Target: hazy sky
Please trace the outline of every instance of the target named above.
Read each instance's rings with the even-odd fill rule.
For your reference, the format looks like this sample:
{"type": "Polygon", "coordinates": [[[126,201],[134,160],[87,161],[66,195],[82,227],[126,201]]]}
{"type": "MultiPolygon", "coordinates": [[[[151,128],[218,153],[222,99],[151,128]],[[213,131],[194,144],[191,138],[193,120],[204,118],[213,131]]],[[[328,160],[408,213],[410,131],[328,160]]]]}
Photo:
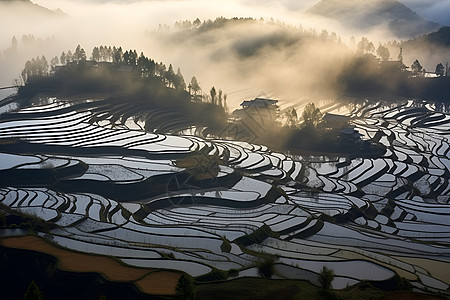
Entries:
{"type": "MultiPolygon", "coordinates": [[[[293,11],[300,11],[308,8],[318,2],[318,0],[304,0],[300,1],[296,0],[235,0],[229,1],[222,0],[218,1],[204,1],[202,7],[203,11],[210,9],[217,12],[223,11],[224,14],[229,14],[231,11],[238,15],[245,13],[249,13],[262,11],[267,8],[281,7],[293,11]],[[247,11],[246,7],[253,7],[252,10],[247,11]]],[[[437,22],[443,25],[450,25],[450,0],[399,0],[408,6],[425,18],[431,21],[437,22]]],[[[202,1],[194,0],[109,0],[79,0],[73,2],[78,3],[82,2],[89,3],[97,2],[98,3],[132,4],[138,2],[176,2],[180,8],[185,8],[187,3],[199,4],[202,1]]],[[[66,9],[68,1],[52,0],[35,0],[34,2],[53,9],[58,8],[66,9]]]]}
{"type": "MultiPolygon", "coordinates": [[[[270,19],[271,17],[295,26],[302,24],[303,28],[315,28],[319,32],[323,29],[336,32],[347,43],[351,35],[362,38],[353,32],[347,32],[335,23],[322,23],[323,19],[303,15],[304,11],[320,0],[220,0],[216,1],[204,0],[32,0],[32,2],[51,9],[61,8],[70,17],[56,19],[47,17],[35,20],[33,16],[22,16],[18,23],[17,16],[3,15],[0,19],[0,51],[10,46],[13,34],[20,39],[23,34],[31,34],[43,40],[54,36],[54,42],[45,42],[35,46],[35,50],[25,53],[23,47],[20,59],[16,62],[5,60],[1,63],[0,84],[10,84],[13,78],[18,77],[26,59],[44,54],[49,58],[69,49],[73,51],[79,42],[90,54],[93,46],[104,45],[115,45],[144,52],[147,56],[167,64],[172,63],[175,68],[180,67],[186,80],[195,74],[204,88],[208,88],[213,85],[223,88],[229,95],[230,104],[238,104],[247,94],[258,96],[277,91],[279,87],[292,91],[283,96],[288,97],[298,94],[298,83],[285,87],[279,78],[293,78],[291,73],[298,70],[300,65],[308,75],[303,77],[301,82],[306,90],[315,84],[314,77],[309,75],[316,68],[308,69],[307,64],[300,55],[278,52],[276,60],[272,54],[264,61],[273,63],[262,66],[251,65],[252,61],[247,61],[248,65],[241,66],[242,62],[230,58],[222,63],[215,61],[218,55],[223,56],[220,52],[235,48],[237,43],[248,43],[248,37],[237,38],[241,32],[228,31],[229,37],[208,36],[208,40],[219,40],[210,44],[211,48],[204,47],[203,40],[191,45],[181,45],[174,41],[155,40],[148,32],[154,31],[161,24],[173,25],[175,21],[200,19],[204,20],[219,17],[248,17],[270,19]],[[260,77],[252,81],[250,75],[239,78],[242,74],[235,67],[251,70],[258,68],[260,74],[265,73],[265,81],[261,82],[260,77]],[[283,77],[273,71],[279,64],[284,66],[283,77]],[[241,85],[250,91],[241,91],[241,85]],[[227,80],[236,77],[235,81],[227,80]],[[311,83],[306,81],[311,77],[311,83]]],[[[450,25],[450,0],[401,0],[427,19],[446,25],[450,25]]],[[[376,31],[372,38],[375,43],[392,39],[385,35],[387,31],[376,31]]],[[[309,51],[313,54],[318,52],[318,48],[307,48],[300,51],[309,51]]],[[[436,61],[431,61],[430,66],[436,65],[436,61]]]]}

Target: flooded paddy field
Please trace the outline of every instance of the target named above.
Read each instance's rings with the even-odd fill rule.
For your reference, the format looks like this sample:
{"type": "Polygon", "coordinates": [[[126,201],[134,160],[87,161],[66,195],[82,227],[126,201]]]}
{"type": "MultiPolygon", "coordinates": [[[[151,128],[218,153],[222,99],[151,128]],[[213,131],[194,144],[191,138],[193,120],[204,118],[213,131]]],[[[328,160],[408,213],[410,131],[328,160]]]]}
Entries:
{"type": "Polygon", "coordinates": [[[215,269],[224,270],[237,269],[240,276],[259,276],[255,267],[261,255],[272,254],[278,257],[275,267],[278,278],[305,279],[315,283],[321,268],[327,266],[336,272],[333,288],[340,289],[364,280],[385,281],[397,274],[410,280],[415,289],[448,293],[450,282],[450,116],[434,104],[412,100],[386,105],[381,102],[366,102],[355,106],[349,114],[353,126],[365,139],[382,144],[386,150],[379,158],[303,156],[275,152],[265,146],[236,141],[203,138],[191,135],[174,135],[143,131],[142,118],[134,118],[127,114],[107,114],[94,102],[69,105],[61,99],[50,98],[44,103],[19,108],[11,104],[0,113],[0,202],[4,209],[32,215],[57,225],[47,233],[37,233],[63,247],[87,253],[108,255],[130,266],[180,270],[199,277],[215,269]],[[209,173],[201,176],[182,164],[193,156],[200,165],[214,161],[218,165],[209,173]],[[266,235],[257,240],[251,238],[266,227],[266,235]]]}

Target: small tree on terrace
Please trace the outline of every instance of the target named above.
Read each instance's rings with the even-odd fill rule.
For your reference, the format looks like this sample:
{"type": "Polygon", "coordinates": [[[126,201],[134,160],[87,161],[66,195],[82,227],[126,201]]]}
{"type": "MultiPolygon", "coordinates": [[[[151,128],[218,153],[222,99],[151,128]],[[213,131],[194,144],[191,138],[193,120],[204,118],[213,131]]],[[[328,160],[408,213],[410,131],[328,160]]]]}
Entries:
{"type": "Polygon", "coordinates": [[[335,274],[333,270],[328,268],[329,267],[323,266],[319,274],[319,281],[321,285],[324,290],[328,290],[331,288],[333,279],[334,281],[335,274]]]}

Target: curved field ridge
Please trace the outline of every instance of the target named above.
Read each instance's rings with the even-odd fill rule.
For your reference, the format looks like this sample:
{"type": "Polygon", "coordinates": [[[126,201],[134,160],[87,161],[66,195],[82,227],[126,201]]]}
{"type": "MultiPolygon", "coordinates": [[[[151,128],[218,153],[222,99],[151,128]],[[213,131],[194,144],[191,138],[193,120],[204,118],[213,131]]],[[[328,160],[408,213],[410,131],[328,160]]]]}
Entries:
{"type": "MultiPolygon", "coordinates": [[[[222,270],[239,269],[242,276],[258,276],[254,267],[260,259],[260,252],[277,255],[276,271],[279,277],[305,279],[317,283],[317,274],[324,265],[333,269],[340,279],[333,283],[335,288],[342,288],[363,280],[387,281],[396,273],[411,280],[414,287],[447,293],[450,282],[450,177],[449,115],[438,111],[433,104],[412,101],[386,106],[382,102],[358,104],[352,112],[352,124],[365,138],[384,144],[386,152],[379,158],[292,156],[273,152],[265,146],[236,141],[208,140],[195,136],[171,135],[144,131],[136,112],[123,110],[120,116],[105,112],[101,102],[88,102],[71,106],[58,99],[48,99],[54,104],[36,105],[0,115],[0,203],[10,209],[34,215],[59,226],[50,232],[53,242],[63,247],[87,253],[108,255],[130,265],[163,269],[177,269],[199,277],[216,268],[222,270]],[[371,270],[362,276],[360,270],[371,270]]],[[[135,284],[144,285],[154,277],[154,273],[138,278],[135,284]]],[[[157,112],[146,115],[146,122],[157,121],[157,112]]]]}

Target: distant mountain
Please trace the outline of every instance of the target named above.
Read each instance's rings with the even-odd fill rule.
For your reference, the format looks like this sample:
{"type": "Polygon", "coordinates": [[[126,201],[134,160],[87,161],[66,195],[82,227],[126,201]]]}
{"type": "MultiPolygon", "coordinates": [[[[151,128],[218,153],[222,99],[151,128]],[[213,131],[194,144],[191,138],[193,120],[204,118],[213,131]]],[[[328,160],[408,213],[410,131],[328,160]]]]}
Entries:
{"type": "Polygon", "coordinates": [[[450,26],[445,26],[441,28],[436,32],[433,32],[429,34],[416,38],[415,40],[422,42],[426,44],[444,47],[450,47],[450,26]]]}
{"type": "Polygon", "coordinates": [[[29,0],[0,0],[0,7],[1,9],[0,13],[13,14],[32,14],[38,16],[63,16],[66,14],[59,9],[55,10],[54,11],[34,3],[29,0]]]}
{"type": "Polygon", "coordinates": [[[370,30],[380,26],[387,26],[389,30],[399,38],[410,38],[439,29],[440,25],[436,23],[425,20],[412,10],[400,2],[393,0],[378,0],[364,1],[342,0],[323,0],[310,8],[308,12],[338,21],[343,25],[351,29],[370,30]]]}
{"type": "Polygon", "coordinates": [[[424,66],[428,64],[427,69],[433,71],[437,63],[441,63],[445,64],[449,58],[448,54],[450,50],[450,26],[446,26],[439,29],[438,31],[427,34],[402,42],[401,46],[403,49],[404,57],[409,55],[410,61],[418,58],[424,66]]]}

